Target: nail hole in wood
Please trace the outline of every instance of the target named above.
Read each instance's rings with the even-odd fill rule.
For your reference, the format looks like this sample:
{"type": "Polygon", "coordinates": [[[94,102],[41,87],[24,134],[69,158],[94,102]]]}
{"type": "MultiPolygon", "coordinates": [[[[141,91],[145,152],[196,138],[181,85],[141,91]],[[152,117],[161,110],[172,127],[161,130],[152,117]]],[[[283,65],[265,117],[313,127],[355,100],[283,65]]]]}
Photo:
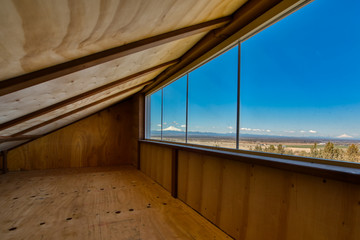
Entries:
{"type": "Polygon", "coordinates": [[[68,221],[73,219],[70,217],[65,219],[68,221]]]}
{"type": "Polygon", "coordinates": [[[13,231],[17,229],[17,227],[13,227],[7,230],[12,231],[13,231]]]}
{"type": "Polygon", "coordinates": [[[114,213],[119,214],[121,213],[121,211],[117,211],[114,213]]]}
{"type": "Polygon", "coordinates": [[[323,183],[326,183],[328,181],[325,179],[323,179],[323,183]]]}
{"type": "Polygon", "coordinates": [[[45,223],[46,222],[41,222],[40,225],[44,225],[45,223]]]}

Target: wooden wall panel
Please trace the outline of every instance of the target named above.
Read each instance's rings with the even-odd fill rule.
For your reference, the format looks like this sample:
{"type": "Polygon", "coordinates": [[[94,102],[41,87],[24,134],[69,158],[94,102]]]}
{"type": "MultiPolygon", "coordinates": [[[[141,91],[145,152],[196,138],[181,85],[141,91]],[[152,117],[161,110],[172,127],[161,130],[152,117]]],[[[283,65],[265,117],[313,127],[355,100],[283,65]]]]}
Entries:
{"type": "Polygon", "coordinates": [[[236,239],[246,240],[267,239],[279,240],[322,239],[360,239],[360,186],[343,182],[256,165],[246,164],[230,160],[206,156],[201,154],[179,151],[178,194],[179,198],[236,239]]]}
{"type": "Polygon", "coordinates": [[[26,170],[56,168],[98,166],[107,166],[123,164],[135,164],[137,157],[134,155],[136,150],[136,137],[132,130],[136,124],[134,114],[133,106],[136,99],[132,98],[121,103],[111,107],[59,130],[14,149],[8,152],[8,167],[10,171],[19,170],[26,170]]]}
{"type": "Polygon", "coordinates": [[[172,155],[172,151],[170,148],[162,147],[146,144],[141,144],[140,165],[140,169],[147,175],[157,182],[167,190],[171,193],[171,185],[172,155]]]}

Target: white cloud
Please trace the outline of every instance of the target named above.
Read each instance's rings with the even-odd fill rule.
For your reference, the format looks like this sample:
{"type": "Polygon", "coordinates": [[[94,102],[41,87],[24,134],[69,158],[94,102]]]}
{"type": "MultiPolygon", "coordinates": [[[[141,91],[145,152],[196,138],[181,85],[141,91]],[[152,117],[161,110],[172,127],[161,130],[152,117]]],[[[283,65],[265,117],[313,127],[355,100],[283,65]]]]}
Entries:
{"type": "Polygon", "coordinates": [[[163,129],[163,131],[182,131],[182,130],[173,126],[169,126],[168,128],[163,129]]]}
{"type": "Polygon", "coordinates": [[[171,122],[176,125],[178,125],[180,124],[175,121],[171,122]]]}
{"type": "Polygon", "coordinates": [[[231,126],[226,127],[231,130],[234,128],[231,126]]]}
{"type": "Polygon", "coordinates": [[[245,131],[261,132],[271,132],[271,130],[267,129],[268,130],[260,129],[253,129],[244,127],[239,129],[245,131]]]}
{"type": "Polygon", "coordinates": [[[302,130],[299,132],[304,133],[307,131],[302,130]]]}
{"type": "Polygon", "coordinates": [[[161,127],[161,124],[157,124],[158,127],[161,127]]]}
{"type": "Polygon", "coordinates": [[[339,138],[354,138],[351,136],[346,134],[342,134],[342,135],[336,137],[339,138]]]}
{"type": "Polygon", "coordinates": [[[313,130],[309,130],[309,133],[317,133],[317,131],[313,130]]]}
{"type": "Polygon", "coordinates": [[[187,126],[183,124],[184,125],[182,125],[179,127],[185,128],[187,126]]]}
{"type": "Polygon", "coordinates": [[[295,131],[291,130],[287,131],[285,131],[283,132],[290,133],[295,133],[295,131]]]}
{"type": "Polygon", "coordinates": [[[166,121],[165,123],[164,121],[163,125],[167,125],[166,121]]]}

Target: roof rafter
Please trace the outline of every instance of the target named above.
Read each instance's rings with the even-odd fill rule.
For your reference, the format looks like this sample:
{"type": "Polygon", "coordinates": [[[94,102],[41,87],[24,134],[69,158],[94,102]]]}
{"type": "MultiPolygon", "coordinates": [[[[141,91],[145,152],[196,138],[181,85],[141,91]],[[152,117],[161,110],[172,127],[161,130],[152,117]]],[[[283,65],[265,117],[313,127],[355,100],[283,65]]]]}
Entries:
{"type": "Polygon", "coordinates": [[[63,63],[43,69],[26,74],[6,80],[0,81],[0,96],[1,96],[51,80],[69,74],[100,64],[122,57],[170,42],[212,30],[222,26],[230,21],[232,17],[224,17],[198,24],[172,31],[144,39],[113,48],[76,59],[63,63]]]}
{"type": "Polygon", "coordinates": [[[0,143],[15,141],[28,140],[35,139],[40,137],[43,135],[19,135],[15,136],[0,136],[0,143]]]}
{"type": "Polygon", "coordinates": [[[56,117],[36,125],[17,133],[10,136],[16,138],[14,137],[20,136],[26,133],[34,130],[47,125],[54,122],[74,114],[94,106],[124,94],[138,88],[146,86],[148,84],[154,80],[149,80],[151,81],[132,87],[127,89],[109,96],[91,103],[81,107],[73,110],[69,112],[56,117]]]}
{"type": "Polygon", "coordinates": [[[20,117],[1,124],[0,125],[0,131],[16,125],[29,120],[40,116],[66,106],[74,103],[83,99],[87,98],[104,91],[118,86],[127,82],[131,80],[148,74],[157,70],[176,63],[178,62],[178,59],[175,59],[150,68],[144,70],[128,76],[118,80],[110,83],[91,90],[75,96],[57,103],[20,117]]]}

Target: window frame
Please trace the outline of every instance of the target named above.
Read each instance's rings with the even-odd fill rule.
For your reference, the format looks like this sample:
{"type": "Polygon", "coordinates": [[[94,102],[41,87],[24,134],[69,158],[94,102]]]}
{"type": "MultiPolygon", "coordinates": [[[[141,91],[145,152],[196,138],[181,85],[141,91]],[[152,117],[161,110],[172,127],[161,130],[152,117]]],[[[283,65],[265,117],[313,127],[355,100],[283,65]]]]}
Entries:
{"type": "MultiPolygon", "coordinates": [[[[161,145],[172,147],[179,150],[188,148],[197,151],[201,151],[212,150],[231,153],[236,153],[240,156],[245,154],[248,155],[252,155],[257,158],[266,161],[267,158],[271,158],[283,160],[287,160],[297,162],[304,162],[312,164],[316,164],[327,165],[337,167],[360,169],[360,163],[329,159],[306,157],[295,155],[289,155],[266,152],[261,152],[250,150],[239,149],[240,133],[240,84],[241,80],[240,77],[241,43],[286,17],[315,0],[303,0],[291,6],[264,23],[250,30],[235,41],[232,42],[223,47],[202,61],[195,60],[196,64],[190,68],[187,69],[175,77],[168,79],[164,85],[160,85],[155,88],[151,89],[145,93],[145,120],[147,120],[149,116],[149,99],[152,94],[164,88],[168,85],[185,76],[187,76],[186,97],[186,120],[185,143],[165,141],[163,140],[150,139],[148,133],[150,130],[149,121],[144,121],[145,133],[145,139],[139,141],[146,143],[160,144],[161,145]],[[188,143],[188,97],[189,73],[202,66],[235,46],[238,46],[238,50],[237,91],[236,138],[236,148],[230,148],[209,146],[205,145],[188,143]]],[[[347,170],[345,171],[339,170],[340,173],[349,174],[347,170]]],[[[328,169],[317,166],[315,167],[324,170],[328,169]]],[[[358,177],[358,172],[352,173],[358,177]]],[[[163,121],[163,114],[160,120],[163,121]]],[[[163,104],[163,97],[162,99],[162,106],[163,104]]]]}

